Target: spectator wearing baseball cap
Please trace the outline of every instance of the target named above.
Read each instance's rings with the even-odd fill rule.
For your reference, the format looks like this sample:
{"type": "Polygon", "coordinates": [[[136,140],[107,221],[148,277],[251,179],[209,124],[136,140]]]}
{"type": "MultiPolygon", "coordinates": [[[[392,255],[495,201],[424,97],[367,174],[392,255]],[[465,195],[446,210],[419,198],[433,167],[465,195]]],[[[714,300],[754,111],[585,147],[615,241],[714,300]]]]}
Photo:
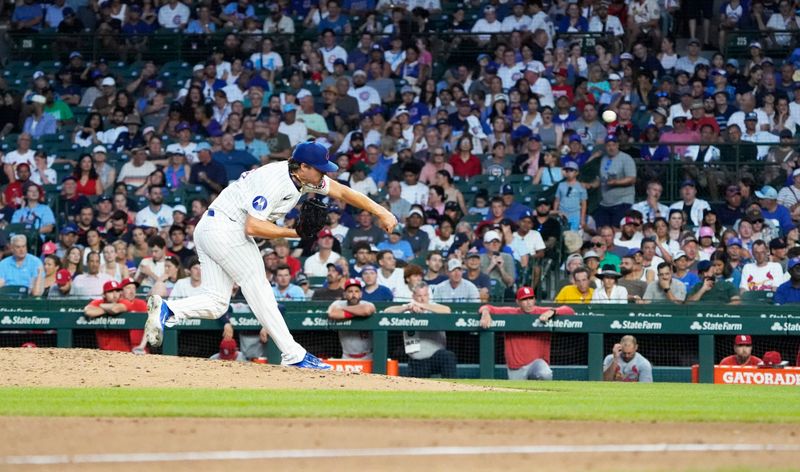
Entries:
{"type": "Polygon", "coordinates": [[[729,366],[757,366],[762,364],[762,359],[752,355],[753,344],[751,335],[745,335],[741,334],[735,336],[733,349],[736,354],[723,358],[718,365],[729,366]]]}
{"type": "Polygon", "coordinates": [[[724,226],[732,228],[737,221],[744,217],[744,206],[741,191],[738,185],[734,184],[727,187],[724,196],[725,202],[715,207],[718,220],[724,226]]]}
{"type": "Polygon", "coordinates": [[[711,261],[703,260],[697,263],[697,271],[701,281],[691,289],[687,296],[687,303],[696,302],[726,304],[739,304],[740,298],[738,289],[729,282],[719,277],[717,270],[714,266],[711,261]]]}
{"type": "Polygon", "coordinates": [[[796,168],[790,173],[791,184],[784,187],[778,192],[778,199],[777,197],[778,204],[787,208],[792,208],[798,203],[800,203],[800,168],[796,168]]]}
{"type": "MultiPolygon", "coordinates": [[[[505,333],[505,356],[509,380],[552,380],[553,373],[550,367],[550,357],[551,337],[550,333],[505,333]]],[[[480,324],[483,329],[489,329],[492,325],[492,315],[532,315],[537,317],[536,325],[546,325],[556,315],[562,316],[575,314],[574,310],[566,305],[555,308],[547,307],[537,307],[534,288],[528,286],[521,286],[516,293],[516,307],[482,305],[477,312],[481,315],[480,324]]]]}
{"type": "Polygon", "coordinates": [[[367,264],[361,269],[361,279],[363,282],[362,300],[373,303],[380,302],[390,302],[393,300],[394,296],[391,290],[384,285],[379,284],[378,279],[378,269],[375,265],[367,264]]]}
{"type": "MultiPolygon", "coordinates": [[[[686,296],[686,292],[690,291],[701,280],[696,273],[690,270],[691,261],[687,255],[683,250],[678,250],[672,255],[674,259],[672,259],[674,270],[673,275],[673,279],[682,282],[685,288],[684,291],[684,301],[686,296]]],[[[730,239],[727,245],[730,248],[730,239]]],[[[741,241],[739,241],[739,247],[741,247],[741,241]]]]}
{"type": "MultiPolygon", "coordinates": [[[[94,318],[102,316],[115,316],[127,311],[127,306],[120,301],[122,289],[118,281],[110,280],[103,284],[102,289],[102,296],[88,303],[84,309],[84,315],[88,318],[94,318]]],[[[95,334],[97,339],[98,347],[102,350],[110,350],[126,352],[131,352],[133,346],[126,331],[121,331],[97,330],[95,334]]]]}
{"type": "Polygon", "coordinates": [[[773,303],[777,305],[795,304],[800,303],[800,257],[793,257],[787,261],[787,271],[789,275],[789,280],[781,284],[776,291],[773,298],[773,303]]]}
{"type": "MultiPolygon", "coordinates": [[[[344,283],[344,290],[343,299],[333,301],[329,306],[327,311],[329,320],[346,320],[354,318],[365,318],[373,315],[376,311],[375,304],[362,300],[363,292],[363,282],[357,278],[347,278],[344,283]]],[[[338,331],[341,346],[343,359],[356,359],[363,360],[372,358],[372,332],[348,331],[338,331]]]]}
{"type": "Polygon", "coordinates": [[[787,207],[778,204],[778,192],[774,187],[766,185],[755,192],[755,196],[759,199],[759,203],[761,207],[761,212],[764,219],[777,220],[783,233],[786,234],[794,225],[791,215],[787,207]]]}
{"type": "Polygon", "coordinates": [[[635,163],[630,155],[621,151],[617,141],[606,139],[605,154],[600,161],[600,183],[601,199],[598,207],[594,215],[597,226],[612,225],[625,215],[635,201],[635,187],[637,172],[635,163]]]}
{"type": "Polygon", "coordinates": [[[579,231],[583,229],[587,222],[586,218],[587,214],[588,194],[585,188],[577,180],[579,169],[578,163],[573,160],[568,160],[562,167],[562,172],[564,176],[564,180],[558,183],[553,204],[553,211],[558,212],[566,217],[569,226],[568,230],[579,231]]]}
{"type": "Polygon", "coordinates": [[[680,183],[680,193],[681,199],[670,206],[670,211],[675,210],[679,210],[688,215],[690,224],[701,227],[705,211],[710,209],[709,203],[705,200],[697,198],[697,193],[696,182],[690,179],[686,179],[680,183]]]}
{"type": "MultiPolygon", "coordinates": [[[[328,263],[326,266],[327,270],[326,281],[327,286],[315,290],[313,298],[315,300],[337,300],[342,298],[344,294],[344,284],[346,280],[344,277],[344,270],[339,263],[328,263]]],[[[341,263],[345,261],[337,261],[341,263]]]]}
{"type": "Polygon", "coordinates": [[[234,332],[233,327],[230,323],[226,323],[223,329],[222,338],[220,345],[219,352],[210,357],[211,360],[222,360],[229,361],[246,362],[246,358],[243,353],[239,350],[238,345],[234,337],[234,332]]]}
{"type": "Polygon", "coordinates": [[[486,232],[483,237],[483,240],[485,252],[481,255],[481,271],[485,273],[492,279],[505,288],[509,288],[513,285],[516,278],[516,270],[513,256],[504,251],[504,243],[501,234],[496,230],[493,229],[486,232]]]}

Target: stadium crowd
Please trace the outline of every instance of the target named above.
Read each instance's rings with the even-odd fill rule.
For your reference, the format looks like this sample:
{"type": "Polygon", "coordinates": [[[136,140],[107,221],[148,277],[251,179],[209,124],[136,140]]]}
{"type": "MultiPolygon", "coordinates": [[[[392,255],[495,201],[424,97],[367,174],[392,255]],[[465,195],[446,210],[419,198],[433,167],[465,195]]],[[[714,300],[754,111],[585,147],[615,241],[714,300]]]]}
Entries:
{"type": "MultiPolygon", "coordinates": [[[[297,0],[216,2],[142,1],[20,0],[9,14],[8,47],[41,34],[60,39],[51,48],[57,59],[14,69],[10,60],[0,81],[0,133],[3,137],[0,206],[0,241],[7,256],[0,264],[0,283],[46,297],[102,297],[110,281],[136,285],[139,291],[180,298],[199,290],[202,276],[192,243],[193,228],[224,186],[255,166],[289,158],[294,145],[312,138],[327,145],[340,170],[330,176],[384,204],[403,223],[392,235],[382,234],[367,212],[355,213],[341,202],[330,201],[330,223],[314,242],[278,240],[263,243],[264,264],[278,300],[344,300],[349,279],[361,281],[364,302],[414,302],[414,290],[422,281],[431,287],[430,302],[512,300],[520,287],[531,287],[539,298],[560,303],[738,302],[771,298],[777,303],[800,303],[800,161],[795,140],[800,122],[800,62],[798,5],[788,0],[724,1],[717,11],[712,2],[569,0],[472,0],[463,4],[428,0],[297,0]],[[159,37],[179,32],[200,58],[196,63],[168,62],[151,53],[159,37]],[[77,34],[88,33],[107,55],[89,57],[77,34]]],[[[294,210],[280,224],[292,226],[298,215],[294,210]]]]}

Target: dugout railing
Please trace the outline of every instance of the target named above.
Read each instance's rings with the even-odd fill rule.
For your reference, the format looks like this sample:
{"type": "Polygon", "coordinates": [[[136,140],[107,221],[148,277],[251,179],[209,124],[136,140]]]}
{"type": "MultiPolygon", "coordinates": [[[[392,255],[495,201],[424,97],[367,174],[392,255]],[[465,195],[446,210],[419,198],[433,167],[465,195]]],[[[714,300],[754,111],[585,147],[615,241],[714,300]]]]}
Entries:
{"type": "MultiPolygon", "coordinates": [[[[373,317],[333,322],[326,317],[327,303],[309,302],[282,305],[290,329],[299,336],[306,335],[306,341],[341,330],[370,331],[373,338],[374,373],[385,373],[386,360],[396,351],[390,352],[390,339],[395,338],[403,331],[446,331],[450,339],[467,336],[477,338],[474,370],[461,376],[488,378],[503,378],[502,351],[503,333],[537,332],[552,333],[554,346],[560,338],[570,338],[570,343],[559,348],[583,353],[584,365],[562,366],[553,361],[556,378],[602,380],[602,360],[621,336],[631,333],[640,337],[640,352],[651,360],[661,380],[688,381],[691,364],[699,363],[700,382],[713,382],[713,366],[723,356],[732,353],[733,335],[748,334],[754,337],[754,354],[774,349],[793,364],[800,345],[800,316],[795,308],[767,305],[727,306],[698,304],[678,305],[575,305],[577,316],[556,317],[551,323],[541,324],[532,316],[494,316],[491,329],[480,329],[476,304],[453,303],[451,315],[419,314],[383,314],[380,309],[373,317]],[[663,366],[658,361],[664,355],[657,350],[669,351],[686,360],[680,366],[663,366]],[[661,338],[673,340],[666,344],[659,342],[661,338]]],[[[66,348],[74,347],[76,338],[96,330],[141,329],[146,315],[134,314],[88,319],[82,315],[83,304],[79,302],[54,303],[42,300],[22,300],[0,307],[0,345],[8,346],[9,337],[32,333],[47,334],[55,337],[55,345],[66,348]]],[[[179,338],[212,333],[217,341],[221,326],[217,321],[192,320],[166,332],[161,354],[179,355],[179,338]]],[[[260,327],[254,316],[241,304],[229,317],[237,332],[258,331],[260,327]]],[[[271,363],[279,363],[280,356],[274,345],[268,341],[265,352],[271,363]]]]}

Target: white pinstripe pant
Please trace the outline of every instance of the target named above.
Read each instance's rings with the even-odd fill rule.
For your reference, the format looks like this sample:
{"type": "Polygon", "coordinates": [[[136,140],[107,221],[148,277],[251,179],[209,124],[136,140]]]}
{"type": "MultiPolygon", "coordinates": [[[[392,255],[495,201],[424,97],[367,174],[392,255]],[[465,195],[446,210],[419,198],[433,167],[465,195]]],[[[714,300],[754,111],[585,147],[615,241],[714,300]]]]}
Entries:
{"type": "Polygon", "coordinates": [[[246,300],[257,319],[268,331],[270,336],[281,351],[283,363],[290,364],[300,362],[306,354],[306,350],[294,340],[280,312],[271,287],[267,280],[261,255],[254,240],[245,234],[243,223],[230,220],[225,214],[217,211],[214,216],[204,215],[195,229],[194,240],[201,266],[202,278],[201,287],[204,293],[180,300],[168,301],[168,305],[178,320],[189,318],[218,319],[227,311],[234,282],[239,285],[246,300]]]}

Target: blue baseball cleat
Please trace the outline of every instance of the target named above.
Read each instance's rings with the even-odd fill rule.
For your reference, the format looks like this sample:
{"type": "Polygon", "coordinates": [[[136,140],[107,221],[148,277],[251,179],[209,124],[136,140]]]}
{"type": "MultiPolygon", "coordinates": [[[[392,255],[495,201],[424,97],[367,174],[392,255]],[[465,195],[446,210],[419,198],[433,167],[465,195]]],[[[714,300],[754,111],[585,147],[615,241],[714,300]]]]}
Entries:
{"type": "Polygon", "coordinates": [[[307,352],[304,357],[302,361],[292,364],[287,364],[294,367],[301,368],[319,370],[332,370],[333,368],[331,365],[321,361],[320,359],[311,354],[307,352]]]}
{"type": "Polygon", "coordinates": [[[163,341],[164,328],[167,323],[167,319],[171,317],[171,312],[166,304],[159,295],[153,295],[148,298],[147,307],[148,305],[148,316],[144,329],[147,342],[152,346],[157,347],[161,345],[163,341]]]}

